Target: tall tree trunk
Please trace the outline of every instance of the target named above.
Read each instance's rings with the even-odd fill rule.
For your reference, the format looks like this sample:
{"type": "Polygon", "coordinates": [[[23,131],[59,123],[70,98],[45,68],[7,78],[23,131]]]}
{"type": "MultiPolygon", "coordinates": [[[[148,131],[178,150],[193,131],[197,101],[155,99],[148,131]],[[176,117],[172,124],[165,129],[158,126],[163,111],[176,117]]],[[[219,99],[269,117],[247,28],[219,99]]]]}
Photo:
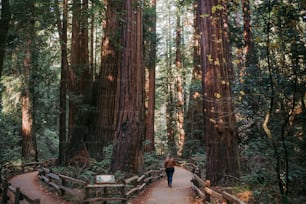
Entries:
{"type": "MultiPolygon", "coordinates": [[[[174,101],[173,90],[171,82],[168,82],[167,89],[168,94],[167,98],[166,113],[167,131],[167,145],[168,153],[175,155],[177,154],[177,148],[175,138],[175,125],[174,125],[176,121],[175,120],[175,110],[174,101]]],[[[173,73],[169,74],[168,75],[168,80],[170,79],[169,75],[171,76],[172,74],[173,73]]],[[[172,66],[167,66],[170,67],[172,66]]]]}
{"type": "Polygon", "coordinates": [[[31,61],[31,54],[32,56],[31,49],[32,42],[29,38],[28,40],[25,44],[25,53],[23,61],[24,75],[24,82],[22,96],[22,157],[26,160],[36,160],[37,162],[37,150],[36,141],[33,129],[33,97],[31,91],[30,93],[31,87],[30,83],[31,61]]]}
{"type": "Polygon", "coordinates": [[[182,71],[182,51],[181,49],[182,45],[181,41],[182,37],[181,14],[181,12],[179,8],[178,7],[177,12],[176,39],[176,58],[175,63],[177,71],[176,84],[176,111],[176,121],[178,140],[178,147],[177,154],[181,156],[183,152],[183,148],[185,140],[185,134],[183,126],[184,124],[184,99],[183,88],[182,75],[181,77],[182,71]]]}
{"type": "Polygon", "coordinates": [[[23,159],[27,160],[38,161],[38,155],[36,139],[34,129],[34,100],[33,96],[34,92],[34,84],[35,80],[34,73],[34,68],[35,64],[33,59],[36,57],[34,57],[35,37],[35,29],[34,24],[35,26],[36,9],[34,3],[29,4],[31,5],[27,5],[29,9],[29,14],[24,22],[25,29],[26,33],[24,36],[25,41],[24,45],[23,68],[23,75],[24,79],[23,84],[23,89],[21,98],[22,104],[22,155],[23,159]]]}
{"type": "Polygon", "coordinates": [[[10,18],[11,20],[10,7],[9,0],[2,0],[1,3],[1,9],[0,28],[0,79],[2,75],[4,56],[5,58],[5,50],[7,39],[7,35],[9,28],[10,18]]]}
{"type": "Polygon", "coordinates": [[[197,7],[197,3],[195,0],[194,5],[194,28],[195,32],[194,33],[193,66],[192,77],[191,81],[189,102],[187,112],[185,118],[185,123],[186,137],[184,145],[184,156],[188,158],[194,153],[197,153],[204,150],[205,145],[205,141],[203,123],[203,114],[202,107],[203,109],[202,96],[202,73],[200,61],[200,38],[199,25],[200,15],[198,14],[199,10],[197,7]]]}
{"type": "Polygon", "coordinates": [[[88,136],[88,129],[91,117],[90,114],[91,96],[91,92],[90,88],[92,83],[90,75],[89,66],[88,33],[87,29],[88,23],[87,11],[88,9],[88,0],[73,0],[72,33],[71,58],[71,68],[68,73],[69,82],[68,85],[70,97],[69,100],[69,144],[66,150],[66,156],[69,164],[76,165],[84,167],[88,162],[89,156],[86,145],[86,139],[88,136]]]}
{"type": "Polygon", "coordinates": [[[231,64],[228,38],[226,6],[226,2],[215,0],[199,0],[199,7],[200,10],[199,15],[204,17],[200,19],[201,47],[201,61],[203,76],[204,115],[206,140],[206,179],[210,180],[213,185],[223,184],[229,182],[229,178],[234,177],[239,177],[240,173],[240,168],[237,139],[238,134],[232,102],[230,84],[230,74],[232,70],[231,64]],[[222,9],[217,7],[221,5],[222,9]]]}
{"type": "Polygon", "coordinates": [[[143,52],[143,42],[142,35],[143,30],[142,25],[142,8],[141,1],[135,0],[125,0],[123,8],[124,14],[123,18],[125,23],[122,25],[121,58],[118,73],[118,82],[116,94],[117,98],[116,102],[115,115],[116,128],[111,167],[112,171],[120,170],[135,173],[143,171],[143,153],[144,131],[144,83],[143,52]]]}
{"type": "Polygon", "coordinates": [[[146,97],[147,95],[146,102],[146,131],[145,133],[146,137],[146,141],[149,142],[145,144],[145,151],[147,152],[151,152],[155,149],[154,128],[154,124],[155,102],[155,77],[156,55],[156,0],[150,0],[150,4],[149,6],[152,10],[152,12],[150,12],[151,16],[149,16],[149,21],[152,26],[149,27],[147,32],[151,34],[147,37],[150,39],[145,39],[146,45],[144,49],[148,49],[147,51],[145,50],[144,53],[148,53],[148,57],[147,55],[146,59],[150,60],[147,62],[145,66],[147,67],[148,73],[148,77],[146,81],[146,90],[147,92],[146,97]]]}
{"type": "MultiPolygon", "coordinates": [[[[177,148],[175,138],[175,121],[176,123],[175,116],[175,108],[174,97],[175,99],[174,93],[173,74],[172,65],[173,61],[172,54],[172,37],[170,28],[171,22],[171,18],[169,14],[168,21],[167,20],[168,35],[168,39],[166,47],[167,51],[167,55],[166,60],[167,63],[166,68],[167,66],[166,75],[167,96],[166,103],[166,113],[167,141],[167,145],[168,153],[175,155],[177,154],[177,148]]],[[[170,7],[167,7],[169,13],[170,15],[170,7]]],[[[166,4],[169,4],[168,0],[166,4]]]]}
{"type": "Polygon", "coordinates": [[[60,43],[61,49],[61,68],[60,91],[60,114],[59,119],[60,117],[59,128],[59,153],[58,160],[60,165],[63,165],[67,163],[67,159],[65,154],[67,143],[67,133],[66,128],[67,116],[66,118],[67,112],[67,76],[68,65],[67,42],[67,30],[68,8],[68,0],[64,0],[63,3],[63,11],[62,20],[60,19],[61,15],[59,9],[59,4],[58,0],[56,0],[54,9],[55,8],[57,15],[57,22],[59,35],[61,44],[60,43]]]}
{"type": "Polygon", "coordinates": [[[117,79],[119,62],[120,57],[119,52],[120,49],[118,45],[120,41],[119,32],[120,34],[119,26],[118,28],[119,23],[117,19],[119,14],[118,11],[122,8],[117,2],[109,1],[105,1],[105,5],[107,6],[106,17],[103,22],[104,35],[102,39],[101,54],[101,69],[99,74],[97,83],[96,88],[96,112],[94,117],[94,121],[93,125],[92,132],[89,137],[88,142],[90,142],[89,149],[90,155],[94,158],[99,160],[103,158],[103,147],[112,144],[115,132],[115,126],[114,115],[116,96],[117,79]]]}

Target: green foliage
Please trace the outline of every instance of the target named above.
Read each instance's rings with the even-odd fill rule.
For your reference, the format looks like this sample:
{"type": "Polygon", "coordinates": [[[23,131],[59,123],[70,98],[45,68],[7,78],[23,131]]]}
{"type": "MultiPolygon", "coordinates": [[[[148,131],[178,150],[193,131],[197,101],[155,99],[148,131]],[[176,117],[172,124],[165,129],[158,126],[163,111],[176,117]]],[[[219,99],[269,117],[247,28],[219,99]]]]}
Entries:
{"type": "Polygon", "coordinates": [[[20,146],[21,142],[20,132],[19,125],[20,122],[16,120],[15,116],[13,115],[6,114],[0,113],[0,164],[20,162],[21,150],[20,146]]]}
{"type": "Polygon", "coordinates": [[[290,200],[294,194],[301,194],[306,183],[305,170],[305,162],[301,161],[302,156],[300,152],[301,146],[305,145],[305,129],[301,123],[305,123],[305,95],[301,87],[305,85],[305,47],[299,46],[302,42],[301,18],[299,18],[299,7],[293,2],[265,1],[257,4],[253,12],[252,19],[254,46],[253,63],[243,70],[237,70],[237,80],[233,90],[237,97],[236,105],[239,116],[238,120],[240,145],[242,154],[242,165],[244,172],[242,180],[250,186],[254,192],[255,200],[268,203],[272,203],[290,200]],[[262,127],[266,119],[271,136],[262,127]],[[298,187],[295,183],[302,183],[298,187]],[[270,118],[266,117],[269,112],[270,118]],[[294,111],[302,110],[298,113],[294,111]]]}
{"type": "Polygon", "coordinates": [[[113,149],[113,145],[109,145],[109,146],[104,147],[103,151],[104,159],[100,161],[95,161],[91,162],[91,163],[88,169],[90,169],[90,170],[98,173],[99,174],[104,174],[109,172],[109,168],[111,163],[111,157],[113,149]]]}
{"type": "MultiPolygon", "coordinates": [[[[109,170],[110,165],[113,146],[109,145],[110,146],[104,147],[104,151],[103,153],[105,156],[103,160],[99,161],[97,161],[93,159],[91,159],[87,167],[84,169],[69,166],[67,167],[57,167],[55,168],[57,172],[61,172],[62,174],[66,175],[83,180],[92,183],[96,182],[95,181],[95,175],[102,174],[112,174],[109,170]]],[[[123,173],[119,172],[115,172],[115,176],[116,180],[122,178],[123,173]]]]}
{"type": "Polygon", "coordinates": [[[147,170],[158,169],[163,167],[163,163],[162,163],[163,161],[160,156],[156,155],[156,153],[154,152],[150,153],[145,153],[144,156],[144,164],[145,170],[147,170]]]}
{"type": "MultiPolygon", "coordinates": [[[[184,152],[183,156],[187,158],[191,157],[194,154],[204,154],[205,152],[205,148],[204,150],[202,143],[204,142],[199,140],[194,139],[190,139],[188,140],[184,143],[184,152]]],[[[202,133],[200,130],[197,132],[202,133]]]]}
{"type": "Polygon", "coordinates": [[[53,159],[51,158],[56,158],[58,154],[58,146],[59,144],[58,135],[57,131],[51,130],[46,127],[39,131],[37,133],[37,142],[39,159],[43,161],[46,160],[53,159]]]}

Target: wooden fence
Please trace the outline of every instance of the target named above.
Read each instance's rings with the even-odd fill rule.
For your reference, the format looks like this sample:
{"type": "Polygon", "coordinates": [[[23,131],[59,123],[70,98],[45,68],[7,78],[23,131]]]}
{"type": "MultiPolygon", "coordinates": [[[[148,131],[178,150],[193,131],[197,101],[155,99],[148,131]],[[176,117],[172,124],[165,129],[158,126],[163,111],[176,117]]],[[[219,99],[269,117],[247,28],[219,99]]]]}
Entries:
{"type": "MultiPolygon", "coordinates": [[[[10,184],[5,176],[4,177],[5,172],[1,170],[1,178],[2,184],[1,182],[0,188],[2,192],[2,203],[5,204],[10,200],[10,197],[14,197],[14,204],[19,204],[21,199],[22,200],[26,200],[29,204],[38,204],[40,203],[40,199],[33,199],[31,198],[27,195],[18,187],[14,187],[10,184]]],[[[33,163],[29,163],[20,165],[14,165],[4,167],[7,169],[9,169],[10,173],[15,172],[14,174],[16,174],[16,172],[20,173],[24,173],[35,170],[40,167],[43,163],[35,162],[31,162],[33,163]]]]}
{"type": "Polygon", "coordinates": [[[75,198],[79,198],[83,197],[84,191],[81,189],[84,189],[87,184],[85,181],[73,178],[60,174],[56,174],[52,172],[48,169],[43,167],[38,170],[38,175],[39,179],[45,183],[52,188],[60,192],[61,195],[63,196],[67,194],[71,195],[75,198]]]}
{"type": "Polygon", "coordinates": [[[192,189],[200,196],[203,203],[209,203],[213,200],[218,200],[220,204],[221,203],[224,204],[224,203],[229,204],[244,204],[246,203],[240,200],[236,197],[225,191],[218,192],[212,189],[209,180],[204,181],[201,177],[200,168],[196,165],[193,163],[184,163],[186,164],[182,164],[182,165],[193,173],[193,177],[191,181],[192,183],[192,189]]]}
{"type": "Polygon", "coordinates": [[[61,192],[62,196],[67,193],[79,198],[82,202],[87,204],[91,203],[102,202],[106,203],[109,201],[121,201],[121,203],[126,203],[134,195],[144,189],[144,187],[154,181],[159,179],[164,176],[164,169],[146,171],[143,175],[139,176],[134,176],[127,178],[121,182],[109,182],[93,184],[89,184],[83,181],[73,178],[59,174],[52,173],[49,169],[45,168],[41,168],[39,171],[39,178],[49,186],[61,192]],[[71,187],[74,186],[74,188],[71,187]]]}
{"type": "MultiPolygon", "coordinates": [[[[134,176],[125,179],[120,183],[115,181],[109,182],[101,182],[94,184],[89,184],[81,180],[73,178],[60,174],[53,173],[50,169],[40,167],[38,170],[38,176],[42,182],[46,183],[50,187],[60,192],[62,196],[66,195],[70,195],[80,201],[87,204],[99,202],[107,203],[109,201],[121,201],[121,203],[125,203],[136,194],[143,190],[146,186],[159,179],[165,176],[165,172],[163,168],[156,170],[150,170],[139,176],[134,176]]],[[[246,204],[242,201],[225,191],[218,192],[212,189],[209,181],[205,181],[201,179],[200,168],[193,163],[187,163],[179,160],[178,164],[188,169],[193,173],[193,177],[191,181],[193,190],[200,196],[203,203],[209,203],[213,200],[218,200],[223,203],[232,204],[246,204]]],[[[24,199],[31,204],[40,204],[40,199],[32,199],[21,190],[20,188],[11,186],[7,180],[2,174],[3,182],[1,188],[3,192],[2,202],[5,204],[9,201],[9,195],[14,194],[14,203],[19,204],[19,200],[24,199]]],[[[19,166],[23,172],[32,168],[32,171],[37,169],[37,167],[41,165],[38,163],[31,163],[19,166]]]]}

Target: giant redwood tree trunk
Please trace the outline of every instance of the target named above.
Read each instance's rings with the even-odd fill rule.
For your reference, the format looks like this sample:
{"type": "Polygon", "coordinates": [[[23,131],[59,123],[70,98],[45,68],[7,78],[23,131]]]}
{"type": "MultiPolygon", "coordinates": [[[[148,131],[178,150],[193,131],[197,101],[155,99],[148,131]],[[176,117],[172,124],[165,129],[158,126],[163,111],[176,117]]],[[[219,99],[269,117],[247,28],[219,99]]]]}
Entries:
{"type": "Polygon", "coordinates": [[[114,137],[115,127],[114,115],[116,95],[117,80],[117,76],[119,63],[119,51],[120,49],[118,45],[117,45],[120,41],[119,35],[120,31],[118,25],[118,17],[119,13],[118,12],[121,8],[119,4],[115,2],[111,1],[105,1],[105,5],[107,6],[106,17],[103,22],[103,27],[104,35],[102,40],[101,59],[101,69],[98,78],[96,87],[96,111],[94,115],[94,120],[93,125],[92,132],[87,140],[88,146],[88,150],[91,156],[92,157],[100,161],[103,157],[103,147],[113,143],[112,142],[114,137]]]}
{"type": "Polygon", "coordinates": [[[135,173],[143,171],[143,153],[144,131],[144,71],[142,57],[143,56],[142,21],[141,1],[135,0],[125,0],[122,10],[123,14],[122,18],[125,22],[122,26],[121,39],[120,62],[119,66],[116,96],[115,117],[114,116],[116,126],[113,151],[111,166],[112,171],[120,170],[135,173]]]}
{"type": "Polygon", "coordinates": [[[199,0],[199,15],[202,17],[200,21],[201,45],[201,60],[203,79],[204,116],[206,140],[206,155],[207,159],[206,166],[206,179],[210,180],[213,185],[223,184],[230,181],[228,179],[232,177],[239,177],[240,171],[240,165],[239,160],[237,139],[238,135],[234,112],[232,103],[230,82],[231,64],[228,37],[228,33],[226,7],[226,2],[217,0],[199,0]]]}
{"type": "Polygon", "coordinates": [[[30,77],[31,73],[31,61],[32,51],[31,53],[32,40],[28,39],[25,45],[23,64],[24,72],[24,81],[21,102],[22,100],[22,153],[22,157],[26,160],[31,160],[33,161],[38,159],[37,156],[37,151],[36,138],[34,134],[33,127],[33,93],[29,90],[34,90],[31,87],[30,77]]]}
{"type": "Polygon", "coordinates": [[[66,152],[66,157],[69,165],[76,165],[84,167],[88,162],[89,156],[85,142],[89,131],[88,129],[91,117],[90,115],[91,95],[91,90],[90,90],[92,81],[90,75],[89,65],[88,34],[88,17],[87,13],[88,5],[88,0],[73,0],[72,18],[71,61],[71,66],[67,73],[69,96],[69,119],[68,127],[69,131],[68,136],[69,143],[66,152]]]}
{"type": "Polygon", "coordinates": [[[21,109],[22,111],[22,132],[21,130],[22,138],[22,158],[26,160],[38,161],[38,155],[36,137],[35,133],[34,110],[34,96],[33,96],[35,92],[34,88],[35,78],[34,74],[35,62],[35,32],[35,24],[36,14],[36,9],[34,3],[30,4],[26,6],[28,14],[24,21],[20,23],[23,24],[23,30],[25,34],[23,35],[24,39],[23,62],[23,87],[21,99],[22,105],[21,109]]]}

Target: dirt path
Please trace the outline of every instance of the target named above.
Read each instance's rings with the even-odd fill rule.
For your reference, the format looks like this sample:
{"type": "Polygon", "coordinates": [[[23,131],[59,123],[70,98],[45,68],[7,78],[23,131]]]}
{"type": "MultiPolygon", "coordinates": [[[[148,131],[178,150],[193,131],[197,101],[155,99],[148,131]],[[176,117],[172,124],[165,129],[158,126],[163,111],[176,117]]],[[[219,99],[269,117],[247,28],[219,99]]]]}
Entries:
{"type": "MultiPolygon", "coordinates": [[[[37,172],[33,172],[29,173],[18,175],[14,177],[9,180],[13,187],[19,187],[21,191],[28,195],[31,198],[35,199],[40,198],[40,203],[45,204],[71,204],[70,202],[64,201],[58,198],[56,194],[48,191],[39,183],[37,174],[39,173],[37,172]]],[[[25,204],[29,203],[24,200],[19,203],[21,204],[25,204]]],[[[9,200],[12,202],[13,198],[9,200]]]]}
{"type": "Polygon", "coordinates": [[[173,178],[173,187],[169,188],[167,184],[166,177],[155,183],[137,197],[129,202],[132,204],[194,204],[197,202],[193,200],[192,195],[191,183],[192,175],[189,171],[179,167],[175,167],[175,172],[173,178]]]}
{"type": "MultiPolygon", "coordinates": [[[[198,203],[192,199],[192,195],[191,182],[192,174],[188,171],[184,169],[179,167],[175,167],[175,172],[173,178],[173,187],[169,188],[167,184],[166,177],[161,179],[153,184],[138,196],[134,199],[129,202],[131,204],[193,204],[198,203]]],[[[20,187],[21,191],[25,193],[30,197],[34,199],[39,198],[42,204],[73,204],[59,198],[57,194],[50,192],[38,182],[38,172],[32,172],[12,177],[9,182],[15,187],[20,187]]],[[[22,204],[26,204],[28,203],[24,200],[19,203],[22,204]]],[[[11,198],[10,200],[11,204],[14,198],[11,198]]]]}

